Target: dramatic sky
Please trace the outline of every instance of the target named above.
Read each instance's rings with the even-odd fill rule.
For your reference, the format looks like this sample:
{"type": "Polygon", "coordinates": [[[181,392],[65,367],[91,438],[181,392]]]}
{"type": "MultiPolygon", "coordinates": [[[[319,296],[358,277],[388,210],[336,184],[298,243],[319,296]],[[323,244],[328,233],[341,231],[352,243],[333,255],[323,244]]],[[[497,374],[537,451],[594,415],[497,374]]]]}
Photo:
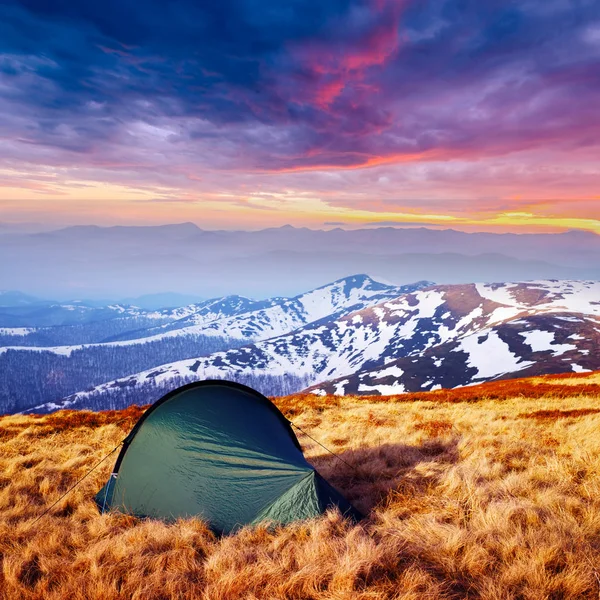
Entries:
{"type": "Polygon", "coordinates": [[[275,225],[354,226],[372,223],[422,223],[469,230],[520,231],[587,229],[600,233],[600,2],[594,0],[197,0],[0,0],[0,222],[147,223],[193,221],[206,228],[256,228],[275,225]]]}

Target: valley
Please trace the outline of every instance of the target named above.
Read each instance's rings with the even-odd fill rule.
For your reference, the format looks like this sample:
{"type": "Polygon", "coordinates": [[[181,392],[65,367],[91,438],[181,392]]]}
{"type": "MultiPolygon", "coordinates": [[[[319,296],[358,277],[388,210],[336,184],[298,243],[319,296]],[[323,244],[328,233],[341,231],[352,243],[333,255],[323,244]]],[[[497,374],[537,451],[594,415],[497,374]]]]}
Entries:
{"type": "Polygon", "coordinates": [[[63,328],[73,334],[72,305],[52,307],[53,315],[63,310],[69,319],[65,325],[40,328],[23,318],[18,327],[3,327],[0,354],[0,399],[3,412],[46,412],[62,408],[115,409],[151,402],[178,385],[205,378],[236,380],[269,395],[284,395],[306,390],[314,394],[392,394],[454,388],[493,380],[556,373],[583,372],[600,369],[600,282],[545,280],[513,283],[437,285],[424,281],[402,286],[380,283],[366,275],[353,275],[292,298],[276,297],[262,301],[236,296],[208,300],[188,306],[150,311],[131,306],[76,309],[86,317],[80,327],[82,337],[105,327],[107,334],[101,341],[71,345],[42,345],[35,336],[61,337],[63,328]]]}

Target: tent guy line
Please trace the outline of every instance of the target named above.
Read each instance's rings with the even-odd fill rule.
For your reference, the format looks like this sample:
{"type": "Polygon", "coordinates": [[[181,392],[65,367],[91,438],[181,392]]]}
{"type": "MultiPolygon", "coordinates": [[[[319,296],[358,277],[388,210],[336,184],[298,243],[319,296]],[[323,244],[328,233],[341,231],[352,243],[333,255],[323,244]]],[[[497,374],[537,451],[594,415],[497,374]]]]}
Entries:
{"type": "Polygon", "coordinates": [[[288,419],[289,423],[314,442],[323,448],[332,455],[355,471],[357,470],[355,466],[349,463],[340,456],[328,448],[290,420],[288,419]]]}
{"type": "Polygon", "coordinates": [[[33,522],[30,526],[31,528],[34,525],[46,515],[69,494],[85,480],[91,473],[124,444],[125,438],[98,462],[86,473],[78,480],[65,492],[33,522]]]}

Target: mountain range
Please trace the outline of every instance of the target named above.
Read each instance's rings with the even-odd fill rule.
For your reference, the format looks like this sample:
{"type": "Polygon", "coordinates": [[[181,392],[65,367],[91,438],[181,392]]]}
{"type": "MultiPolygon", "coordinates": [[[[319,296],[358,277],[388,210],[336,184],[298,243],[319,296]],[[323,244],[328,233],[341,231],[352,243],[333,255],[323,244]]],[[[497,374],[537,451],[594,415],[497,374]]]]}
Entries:
{"type": "MultiPolygon", "coordinates": [[[[264,299],[277,295],[293,296],[357,272],[370,273],[377,279],[404,285],[417,280],[452,283],[508,281],[538,279],[600,279],[600,235],[579,230],[553,234],[469,233],[447,229],[376,227],[352,230],[338,228],[321,230],[287,226],[256,231],[207,231],[190,222],[174,225],[127,227],[79,226],[44,232],[8,232],[0,229],[0,277],[3,287],[63,301],[75,297],[97,300],[104,298],[134,298],[177,290],[178,294],[206,298],[238,294],[264,299]]],[[[155,301],[150,307],[159,308],[155,301]]]]}
{"type": "Polygon", "coordinates": [[[234,295],[180,307],[151,311],[128,305],[110,305],[103,307],[92,307],[78,303],[43,305],[44,309],[27,312],[17,305],[18,326],[14,326],[15,314],[6,308],[0,310],[0,410],[11,411],[22,407],[24,402],[35,404],[48,399],[57,400],[74,392],[145,369],[158,367],[168,361],[208,355],[283,335],[318,322],[335,320],[345,314],[366,308],[430,284],[424,281],[405,286],[396,286],[379,283],[364,275],[345,278],[292,298],[281,297],[259,300],[234,295]],[[45,326],[36,326],[41,320],[45,326]],[[45,324],[50,318],[52,326],[45,324]]]}
{"type": "MultiPolygon", "coordinates": [[[[96,343],[67,346],[4,345],[0,350],[0,366],[25,365],[25,372],[55,386],[49,393],[30,392],[26,407],[20,402],[4,409],[43,412],[61,407],[112,408],[151,402],[167,390],[194,379],[215,378],[235,379],[273,395],[302,391],[318,394],[393,394],[469,385],[491,380],[549,373],[578,372],[600,369],[600,282],[560,280],[444,285],[423,281],[403,287],[380,283],[365,275],[354,275],[292,298],[277,297],[266,300],[253,300],[236,295],[174,309],[151,312],[120,306],[121,320],[144,318],[150,323],[144,328],[126,331],[96,343]],[[98,366],[88,381],[76,380],[84,363],[98,366]],[[174,348],[184,354],[173,361],[174,348]],[[119,376],[110,376],[119,369],[127,371],[119,376]],[[147,361],[144,369],[133,368],[147,361]]],[[[6,374],[0,382],[2,393],[14,398],[22,375],[7,383],[6,374]]],[[[38,332],[21,332],[24,340],[38,332]]]]}

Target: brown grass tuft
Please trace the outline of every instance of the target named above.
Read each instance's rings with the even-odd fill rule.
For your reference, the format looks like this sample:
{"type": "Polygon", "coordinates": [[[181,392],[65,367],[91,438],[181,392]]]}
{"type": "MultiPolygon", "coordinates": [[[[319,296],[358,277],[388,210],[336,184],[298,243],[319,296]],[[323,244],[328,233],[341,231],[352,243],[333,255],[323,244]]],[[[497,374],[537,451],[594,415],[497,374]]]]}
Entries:
{"type": "Polygon", "coordinates": [[[559,409],[547,410],[540,410],[527,413],[518,414],[519,418],[531,418],[539,420],[551,420],[571,418],[577,418],[600,413],[600,408],[578,408],[580,409],[564,410],[559,409]]]}
{"type": "Polygon", "coordinates": [[[114,458],[109,459],[45,517],[34,524],[37,517],[125,436],[144,408],[99,413],[65,411],[47,416],[7,416],[0,419],[0,597],[4,600],[131,599],[353,599],[520,599],[599,598],[600,588],[600,392],[583,377],[563,385],[552,383],[542,381],[500,382],[470,388],[388,398],[374,397],[322,398],[310,395],[276,399],[279,406],[302,428],[341,456],[343,463],[299,432],[308,459],[361,510],[368,513],[368,518],[354,526],[334,511],[314,520],[279,528],[249,527],[229,537],[217,538],[199,519],[188,519],[169,524],[120,514],[99,515],[92,498],[112,469],[114,458]]]}
{"type": "Polygon", "coordinates": [[[440,420],[429,420],[431,421],[419,422],[415,424],[415,429],[424,431],[431,437],[438,437],[450,433],[454,425],[450,421],[440,420]]]}

